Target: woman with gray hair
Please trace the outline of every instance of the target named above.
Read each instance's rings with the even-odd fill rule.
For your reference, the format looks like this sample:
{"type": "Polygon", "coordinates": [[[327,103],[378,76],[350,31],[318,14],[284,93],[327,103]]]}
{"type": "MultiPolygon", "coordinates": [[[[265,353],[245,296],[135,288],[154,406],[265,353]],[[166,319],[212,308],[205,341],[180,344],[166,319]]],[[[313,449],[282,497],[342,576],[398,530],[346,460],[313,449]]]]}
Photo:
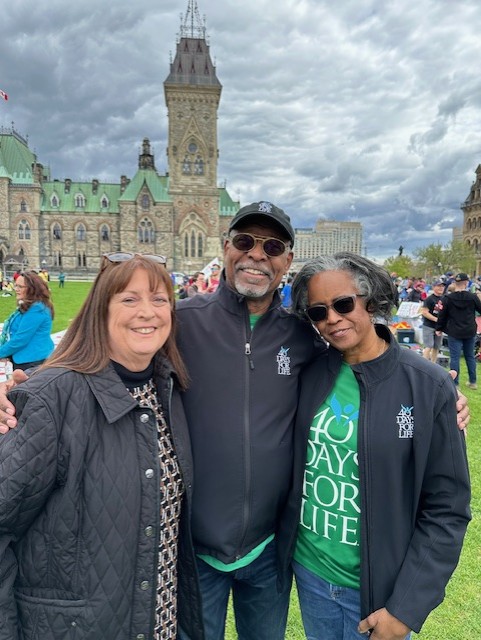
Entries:
{"type": "Polygon", "coordinates": [[[368,633],[373,640],[399,640],[410,637],[410,630],[418,632],[429,613],[443,600],[445,587],[457,563],[469,518],[470,489],[464,435],[456,425],[456,390],[448,372],[398,344],[386,325],[376,323],[379,318],[387,322],[398,295],[388,273],[373,262],[355,254],[345,252],[312,260],[301,269],[292,286],[293,311],[308,320],[329,345],[324,362],[309,364],[302,376],[296,430],[294,483],[281,536],[288,535],[307,640],[352,640],[368,633]]]}

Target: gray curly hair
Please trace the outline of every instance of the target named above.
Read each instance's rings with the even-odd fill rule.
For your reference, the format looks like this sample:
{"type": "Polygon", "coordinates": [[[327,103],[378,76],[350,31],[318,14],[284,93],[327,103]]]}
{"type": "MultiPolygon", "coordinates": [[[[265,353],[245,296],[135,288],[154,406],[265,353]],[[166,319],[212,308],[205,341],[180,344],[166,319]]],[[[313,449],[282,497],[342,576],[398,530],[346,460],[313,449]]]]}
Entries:
{"type": "Polygon", "coordinates": [[[397,290],[388,272],[382,267],[368,259],[350,252],[339,252],[331,256],[321,256],[306,263],[297,274],[292,285],[292,311],[306,320],[305,310],[308,305],[308,284],[311,278],[320,272],[329,271],[347,271],[353,279],[360,295],[366,297],[366,308],[368,312],[387,321],[391,318],[393,308],[397,306],[398,300],[397,290]]]}

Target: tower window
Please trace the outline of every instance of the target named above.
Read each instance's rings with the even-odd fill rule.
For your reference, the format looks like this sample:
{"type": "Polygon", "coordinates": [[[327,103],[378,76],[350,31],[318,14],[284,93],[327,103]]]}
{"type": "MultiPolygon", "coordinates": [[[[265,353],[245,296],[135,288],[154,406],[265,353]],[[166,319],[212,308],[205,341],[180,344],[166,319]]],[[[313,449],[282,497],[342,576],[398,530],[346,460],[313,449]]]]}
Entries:
{"type": "Polygon", "coordinates": [[[23,219],[22,219],[19,224],[18,229],[18,239],[21,240],[27,240],[31,239],[31,233],[30,226],[27,220],[23,219]]]}
{"type": "Polygon", "coordinates": [[[145,218],[141,220],[138,226],[138,243],[151,243],[155,242],[155,231],[152,223],[149,219],[145,218]]]}

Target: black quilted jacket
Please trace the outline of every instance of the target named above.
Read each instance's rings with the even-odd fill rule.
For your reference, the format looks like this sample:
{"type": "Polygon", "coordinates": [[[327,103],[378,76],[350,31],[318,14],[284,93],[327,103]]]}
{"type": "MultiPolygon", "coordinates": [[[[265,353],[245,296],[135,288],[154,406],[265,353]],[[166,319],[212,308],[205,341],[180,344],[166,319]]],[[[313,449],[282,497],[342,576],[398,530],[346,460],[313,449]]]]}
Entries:
{"type": "MultiPolygon", "coordinates": [[[[159,469],[156,419],[151,410],[138,407],[111,366],[98,375],[84,375],[63,369],[46,369],[10,392],[19,418],[19,426],[0,439],[0,640],[145,640],[151,639],[153,635],[159,530],[159,469]]],[[[173,377],[165,370],[156,377],[158,390],[171,427],[186,489],[182,518],[179,554],[179,623],[193,640],[203,639],[196,570],[188,525],[191,493],[192,462],[187,429],[179,394],[173,387],[173,377]]]]}

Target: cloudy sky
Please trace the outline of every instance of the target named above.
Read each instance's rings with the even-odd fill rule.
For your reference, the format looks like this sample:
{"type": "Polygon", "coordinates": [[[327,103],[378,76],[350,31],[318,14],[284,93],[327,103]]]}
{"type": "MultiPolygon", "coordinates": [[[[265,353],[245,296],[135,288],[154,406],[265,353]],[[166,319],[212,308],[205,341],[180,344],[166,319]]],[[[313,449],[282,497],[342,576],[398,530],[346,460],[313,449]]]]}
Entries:
{"type": "MultiPolygon", "coordinates": [[[[266,198],[285,208],[297,227],[312,227],[317,218],[362,221],[366,255],[381,258],[396,255],[401,243],[407,253],[434,242],[450,242],[452,227],[463,224],[459,204],[467,198],[477,165],[481,163],[481,1],[475,0],[339,0],[196,0],[200,15],[205,17],[211,52],[223,90],[219,111],[219,184],[225,181],[232,196],[243,204],[266,198]]],[[[163,88],[188,0],[76,0],[19,0],[3,4],[0,28],[0,88],[9,94],[8,102],[0,101],[0,125],[29,136],[29,145],[56,178],[119,181],[120,175],[134,176],[141,139],[149,136],[154,149],[158,172],[165,173],[167,124],[163,88]]]]}

